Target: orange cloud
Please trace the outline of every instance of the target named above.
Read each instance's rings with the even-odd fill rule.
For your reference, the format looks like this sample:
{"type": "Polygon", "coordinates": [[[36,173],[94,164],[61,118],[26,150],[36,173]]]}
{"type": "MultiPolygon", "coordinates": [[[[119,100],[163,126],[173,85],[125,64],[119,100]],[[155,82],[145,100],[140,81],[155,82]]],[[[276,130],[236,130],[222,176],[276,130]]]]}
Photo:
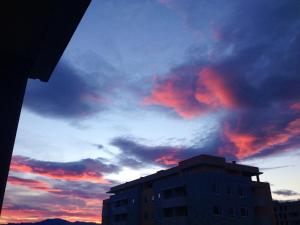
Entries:
{"type": "Polygon", "coordinates": [[[25,165],[19,165],[12,161],[10,169],[11,171],[27,173],[32,173],[37,174],[55,179],[61,179],[71,181],[87,181],[95,183],[104,184],[111,184],[111,182],[107,180],[101,175],[100,175],[96,172],[84,172],[79,174],[75,172],[74,173],[63,171],[65,170],[57,169],[53,170],[39,169],[35,169],[25,165]]]}
{"type": "Polygon", "coordinates": [[[234,153],[237,158],[241,159],[252,156],[256,154],[260,153],[265,150],[271,148],[287,143],[291,139],[299,135],[300,135],[300,117],[288,123],[286,127],[282,130],[278,132],[275,128],[272,130],[266,130],[267,134],[261,136],[253,134],[245,133],[241,133],[229,129],[228,126],[225,126],[224,133],[225,136],[234,147],[230,146],[220,148],[219,151],[220,154],[230,153],[234,153]]]}
{"type": "Polygon", "coordinates": [[[175,159],[174,158],[172,155],[164,155],[166,156],[162,156],[156,159],[155,162],[163,164],[168,166],[175,165],[177,164],[179,160],[175,159]]]}
{"type": "Polygon", "coordinates": [[[198,77],[195,95],[195,97],[198,101],[200,103],[207,105],[207,107],[212,108],[224,107],[225,108],[231,108],[236,107],[237,103],[232,93],[228,87],[226,86],[222,76],[211,68],[204,68],[199,72],[198,77]]]}
{"type": "Polygon", "coordinates": [[[151,96],[145,98],[142,103],[145,105],[160,105],[174,109],[181,117],[188,119],[192,118],[202,113],[203,109],[195,101],[195,99],[193,103],[193,95],[194,95],[192,87],[189,84],[183,85],[184,81],[182,77],[175,76],[171,76],[163,82],[156,84],[152,91],[151,96]]]}
{"type": "Polygon", "coordinates": [[[221,75],[211,68],[203,68],[192,80],[182,76],[172,75],[163,81],[155,84],[150,96],[143,99],[143,105],[160,105],[172,109],[183,118],[190,119],[204,114],[208,112],[222,108],[232,108],[236,106],[237,102],[231,90],[227,87],[222,75],[221,75]]]}

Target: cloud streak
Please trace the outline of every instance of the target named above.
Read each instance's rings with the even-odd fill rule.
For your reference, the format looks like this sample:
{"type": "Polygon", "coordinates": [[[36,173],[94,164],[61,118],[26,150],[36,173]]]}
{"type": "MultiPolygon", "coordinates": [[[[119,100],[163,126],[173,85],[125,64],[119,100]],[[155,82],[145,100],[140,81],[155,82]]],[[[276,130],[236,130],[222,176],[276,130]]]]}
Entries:
{"type": "Polygon", "coordinates": [[[288,197],[293,196],[298,196],[299,194],[299,193],[294,191],[285,189],[280,189],[282,190],[273,191],[273,193],[277,195],[288,196],[288,197]]]}
{"type": "Polygon", "coordinates": [[[22,156],[13,156],[11,164],[10,170],[14,172],[18,172],[34,174],[43,176],[55,179],[60,179],[70,181],[87,181],[95,183],[105,184],[109,184],[111,182],[104,178],[103,173],[111,173],[119,171],[118,167],[110,164],[106,164],[102,163],[100,159],[83,159],[79,161],[71,162],[57,162],[43,161],[37,160],[22,156]]]}
{"type": "Polygon", "coordinates": [[[201,153],[205,153],[205,150],[200,148],[195,147],[175,146],[150,146],[139,143],[132,139],[123,137],[119,137],[112,140],[111,145],[116,147],[122,152],[117,157],[119,160],[120,165],[129,167],[136,168],[142,167],[146,165],[156,165],[166,167],[176,166],[178,162],[182,160],[193,156],[201,153]]]}

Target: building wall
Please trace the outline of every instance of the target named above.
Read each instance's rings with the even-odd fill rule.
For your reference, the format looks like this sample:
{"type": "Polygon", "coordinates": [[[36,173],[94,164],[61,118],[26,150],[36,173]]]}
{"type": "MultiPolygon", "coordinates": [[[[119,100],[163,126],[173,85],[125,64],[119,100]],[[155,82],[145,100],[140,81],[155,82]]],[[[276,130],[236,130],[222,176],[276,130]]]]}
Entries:
{"type": "Polygon", "coordinates": [[[251,180],[251,176],[243,174],[242,171],[228,171],[228,169],[200,165],[193,167],[183,167],[175,173],[166,173],[169,175],[163,177],[157,176],[156,179],[149,179],[141,183],[134,183],[134,187],[122,189],[110,197],[110,199],[104,201],[103,210],[103,225],[123,225],[128,224],[133,225],[137,224],[142,225],[242,225],[276,225],[275,218],[273,211],[271,194],[269,184],[261,182],[256,182],[251,180]],[[120,208],[116,203],[125,199],[129,202],[120,208]],[[135,199],[134,203],[131,199],[135,199]]]}
{"type": "Polygon", "coordinates": [[[276,224],[279,225],[300,225],[300,200],[296,201],[288,202],[281,202],[275,201],[273,202],[274,210],[276,218],[276,224]]]}
{"type": "Polygon", "coordinates": [[[121,225],[125,224],[140,225],[141,203],[140,199],[141,197],[141,187],[134,187],[122,192],[117,194],[110,197],[110,199],[104,200],[102,215],[103,220],[102,223],[104,225],[121,225]]]}

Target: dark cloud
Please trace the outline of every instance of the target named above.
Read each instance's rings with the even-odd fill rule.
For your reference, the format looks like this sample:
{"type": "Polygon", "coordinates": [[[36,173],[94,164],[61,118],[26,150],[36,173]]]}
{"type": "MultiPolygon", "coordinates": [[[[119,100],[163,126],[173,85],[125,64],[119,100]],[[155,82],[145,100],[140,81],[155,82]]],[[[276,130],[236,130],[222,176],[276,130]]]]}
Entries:
{"type": "Polygon", "coordinates": [[[194,156],[198,154],[204,153],[208,152],[204,149],[195,147],[171,146],[150,146],[139,143],[132,139],[122,137],[120,138],[116,138],[110,143],[121,150],[119,157],[118,155],[119,162],[122,166],[126,166],[134,168],[139,168],[145,166],[145,164],[152,164],[169,167],[172,166],[177,165],[178,162],[184,159],[194,156]]]}
{"type": "Polygon", "coordinates": [[[50,185],[46,182],[36,180],[32,179],[26,179],[14,176],[9,176],[8,179],[8,183],[14,185],[18,185],[30,188],[31,189],[45,191],[49,190],[50,185]]]}
{"type": "Polygon", "coordinates": [[[299,194],[300,193],[291,190],[283,189],[281,190],[273,191],[273,193],[277,195],[288,196],[298,196],[299,194]]]}
{"type": "Polygon", "coordinates": [[[103,145],[99,144],[95,144],[95,146],[99,149],[103,149],[105,147],[103,145]]]}
{"type": "Polygon", "coordinates": [[[111,164],[106,164],[101,161],[101,159],[83,159],[79,161],[69,162],[59,162],[43,161],[37,160],[22,156],[13,156],[10,169],[12,171],[19,172],[36,174],[55,179],[60,179],[72,181],[90,181],[90,182],[107,184],[111,182],[104,178],[103,174],[112,173],[119,171],[119,167],[111,164]]]}
{"type": "Polygon", "coordinates": [[[184,64],[171,69],[169,73],[157,80],[149,94],[143,101],[144,105],[156,105],[166,109],[171,110],[182,118],[191,119],[207,114],[221,111],[226,113],[221,123],[220,132],[216,134],[214,146],[219,154],[237,158],[260,157],[283,152],[299,148],[300,138],[300,66],[299,62],[300,52],[300,3],[294,0],[286,1],[233,1],[229,2],[211,1],[207,3],[203,1],[161,1],[160,2],[178,13],[192,30],[197,32],[207,39],[205,43],[215,51],[212,55],[203,56],[203,47],[195,46],[193,50],[193,57],[184,64]]]}
{"type": "Polygon", "coordinates": [[[114,90],[118,86],[119,74],[114,68],[98,56],[93,54],[85,54],[82,58],[81,62],[69,61],[63,59],[59,62],[54,71],[49,82],[45,83],[34,80],[29,81],[24,101],[24,106],[29,109],[44,116],[68,119],[79,118],[83,118],[94,114],[101,111],[105,110],[110,103],[114,90]],[[91,60],[87,61],[87,59],[93,59],[91,60]]]}

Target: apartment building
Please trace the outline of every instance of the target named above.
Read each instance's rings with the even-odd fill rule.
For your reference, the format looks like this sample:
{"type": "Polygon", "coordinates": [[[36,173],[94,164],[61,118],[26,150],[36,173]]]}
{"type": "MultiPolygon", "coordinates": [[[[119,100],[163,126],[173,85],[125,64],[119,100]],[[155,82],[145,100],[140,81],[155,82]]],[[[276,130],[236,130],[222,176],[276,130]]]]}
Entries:
{"type": "Polygon", "coordinates": [[[273,201],[273,206],[276,219],[276,224],[279,225],[300,225],[300,200],[296,201],[273,201]]]}
{"type": "Polygon", "coordinates": [[[225,158],[206,155],[201,155],[196,157],[179,162],[178,166],[169,169],[158,171],[157,173],[128,182],[111,188],[108,193],[112,194],[109,199],[103,200],[102,221],[102,225],[203,225],[275,225],[275,218],[273,210],[269,183],[260,182],[259,175],[262,174],[257,167],[242,165],[232,162],[226,162],[225,158]]]}

